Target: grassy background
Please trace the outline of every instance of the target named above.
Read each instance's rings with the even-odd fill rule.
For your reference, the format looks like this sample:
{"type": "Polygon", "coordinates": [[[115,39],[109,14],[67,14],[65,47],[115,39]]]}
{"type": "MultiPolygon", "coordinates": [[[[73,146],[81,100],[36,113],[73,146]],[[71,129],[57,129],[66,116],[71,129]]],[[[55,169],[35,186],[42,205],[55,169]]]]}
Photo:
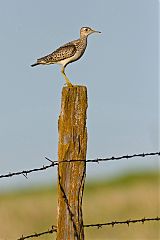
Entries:
{"type": "MultiPolygon", "coordinates": [[[[117,220],[135,219],[145,217],[155,217],[160,214],[160,210],[158,206],[159,202],[159,187],[160,180],[157,172],[146,172],[142,173],[133,173],[110,180],[101,180],[97,182],[86,182],[83,201],[83,212],[84,224],[95,223],[100,223],[117,220]]],[[[55,186],[47,186],[45,187],[21,190],[14,192],[0,194],[0,240],[9,240],[16,239],[21,236],[47,230],[52,225],[56,225],[57,203],[57,191],[55,186]]],[[[160,222],[147,222],[144,224],[131,224],[129,228],[127,225],[120,225],[113,228],[109,226],[100,229],[94,228],[85,229],[85,239],[90,240],[90,239],[97,240],[107,239],[116,240],[128,239],[145,240],[156,240],[160,239],[160,222]]],[[[56,239],[56,233],[37,238],[47,240],[56,239]]]]}

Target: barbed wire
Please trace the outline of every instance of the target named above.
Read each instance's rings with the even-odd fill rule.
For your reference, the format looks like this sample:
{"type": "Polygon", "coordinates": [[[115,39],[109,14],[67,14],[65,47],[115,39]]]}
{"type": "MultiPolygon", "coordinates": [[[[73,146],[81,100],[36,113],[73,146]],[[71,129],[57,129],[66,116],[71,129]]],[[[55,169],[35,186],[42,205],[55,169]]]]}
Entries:
{"type": "Polygon", "coordinates": [[[50,230],[44,231],[46,232],[35,233],[31,235],[25,236],[21,235],[23,236],[17,239],[18,240],[22,240],[31,238],[35,237],[39,237],[43,235],[55,233],[53,232],[57,232],[57,227],[56,226],[52,226],[50,230]]]}
{"type": "Polygon", "coordinates": [[[64,160],[60,162],[59,163],[56,159],[55,161],[48,158],[49,157],[45,157],[46,159],[52,163],[49,165],[43,165],[42,167],[30,169],[28,170],[24,170],[16,172],[9,172],[8,174],[4,174],[0,175],[0,178],[5,178],[14,176],[18,175],[22,175],[27,178],[27,175],[33,172],[42,171],[43,171],[49,168],[59,165],[61,163],[75,162],[86,161],[86,163],[96,163],[110,161],[120,160],[125,159],[129,159],[137,157],[141,157],[143,158],[149,156],[160,156],[160,152],[151,152],[149,153],[142,153],[138,154],[126,155],[115,157],[114,156],[105,158],[90,159],[86,160],[64,160]]]}
{"type": "Polygon", "coordinates": [[[143,223],[147,221],[160,221],[160,217],[156,216],[158,217],[152,218],[145,218],[145,217],[141,219],[132,219],[134,220],[129,219],[124,221],[115,221],[103,223],[91,224],[84,225],[84,227],[88,228],[89,227],[97,227],[98,229],[104,227],[102,226],[107,226],[111,225],[113,227],[116,225],[123,224],[127,224],[129,227],[130,223],[143,223]]]}
{"type": "MultiPolygon", "coordinates": [[[[129,226],[127,227],[129,227],[131,223],[140,223],[144,224],[145,222],[156,221],[160,221],[160,217],[156,216],[158,217],[152,218],[145,218],[145,217],[141,219],[130,219],[123,221],[115,221],[103,223],[89,224],[84,225],[84,228],[95,227],[97,227],[99,229],[105,226],[110,226],[114,227],[116,225],[120,225],[125,224],[129,226]]],[[[50,234],[54,232],[57,232],[57,228],[56,226],[52,226],[51,229],[48,230],[44,232],[39,233],[35,233],[31,235],[25,236],[21,235],[23,236],[17,239],[18,240],[22,240],[30,238],[37,237],[47,234],[50,234]]]]}
{"type": "Polygon", "coordinates": [[[36,168],[28,170],[24,170],[16,172],[11,172],[13,173],[9,172],[8,174],[0,175],[0,178],[4,178],[11,177],[17,175],[22,175],[27,178],[27,175],[33,172],[42,171],[52,167],[54,167],[54,165],[58,165],[58,162],[57,164],[53,164],[52,162],[52,164],[43,166],[39,168],[36,168]]]}

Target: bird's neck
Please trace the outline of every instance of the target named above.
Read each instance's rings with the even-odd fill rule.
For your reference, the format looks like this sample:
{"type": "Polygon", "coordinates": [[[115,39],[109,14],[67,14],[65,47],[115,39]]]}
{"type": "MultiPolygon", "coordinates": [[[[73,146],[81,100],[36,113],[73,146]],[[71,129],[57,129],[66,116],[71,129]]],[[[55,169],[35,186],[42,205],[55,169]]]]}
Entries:
{"type": "Polygon", "coordinates": [[[86,40],[87,41],[88,36],[80,35],[80,39],[86,40]]]}
{"type": "Polygon", "coordinates": [[[87,37],[89,36],[80,36],[81,41],[85,44],[87,44],[87,37]]]}

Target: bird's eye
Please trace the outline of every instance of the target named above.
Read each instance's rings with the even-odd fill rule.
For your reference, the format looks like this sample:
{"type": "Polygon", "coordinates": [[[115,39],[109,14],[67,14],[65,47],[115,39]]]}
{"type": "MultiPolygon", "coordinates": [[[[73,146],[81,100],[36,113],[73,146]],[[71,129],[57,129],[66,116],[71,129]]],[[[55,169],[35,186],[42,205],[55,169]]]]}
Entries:
{"type": "Polygon", "coordinates": [[[87,27],[85,30],[86,31],[88,31],[87,27]]]}

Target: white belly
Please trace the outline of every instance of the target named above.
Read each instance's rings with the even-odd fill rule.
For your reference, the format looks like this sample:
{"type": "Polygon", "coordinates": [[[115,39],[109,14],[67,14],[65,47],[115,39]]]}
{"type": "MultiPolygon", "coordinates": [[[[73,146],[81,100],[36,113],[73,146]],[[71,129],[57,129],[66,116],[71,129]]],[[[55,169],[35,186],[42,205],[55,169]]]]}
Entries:
{"type": "Polygon", "coordinates": [[[83,54],[81,52],[77,52],[75,55],[69,58],[59,61],[58,64],[60,64],[64,66],[71,62],[75,61],[80,58],[83,54]]]}

